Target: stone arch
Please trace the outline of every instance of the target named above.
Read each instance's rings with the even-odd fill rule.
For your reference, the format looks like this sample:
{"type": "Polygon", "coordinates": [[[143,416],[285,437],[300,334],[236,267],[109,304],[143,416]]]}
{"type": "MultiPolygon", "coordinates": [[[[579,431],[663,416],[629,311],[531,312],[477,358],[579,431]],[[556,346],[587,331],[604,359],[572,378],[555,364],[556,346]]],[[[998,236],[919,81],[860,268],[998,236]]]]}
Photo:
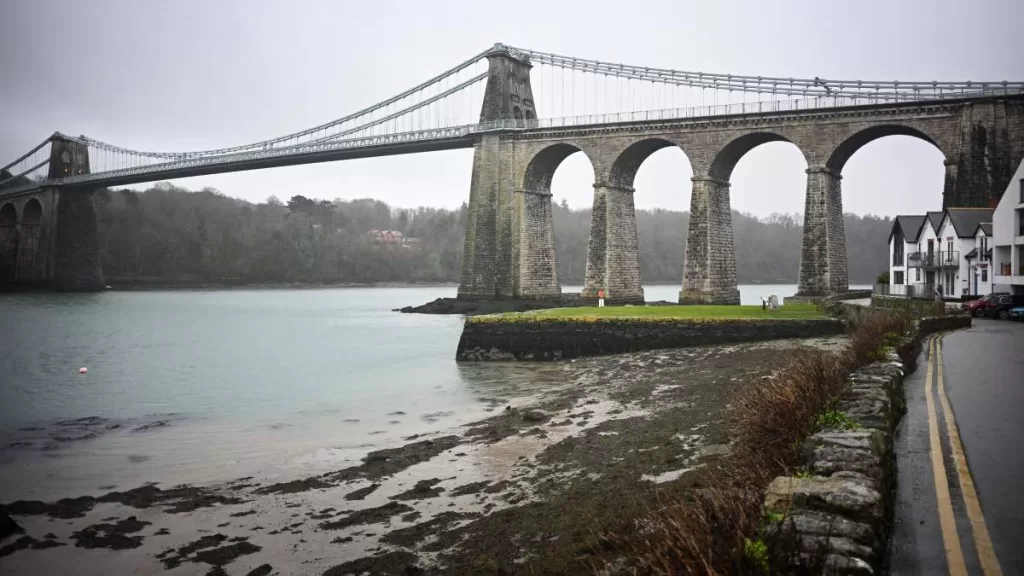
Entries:
{"type": "Polygon", "coordinates": [[[42,207],[40,202],[35,197],[26,202],[23,208],[22,221],[23,224],[34,225],[39,225],[42,218],[42,207]]]}
{"type": "Polygon", "coordinates": [[[734,169],[742,157],[758,146],[772,142],[786,142],[796,145],[788,138],[772,131],[757,131],[742,134],[728,141],[712,155],[705,172],[695,173],[682,286],[679,301],[684,304],[740,304],[740,296],[736,279],[736,257],[731,212],[730,187],[729,182],[734,169]]]}
{"type": "Polygon", "coordinates": [[[580,147],[572,143],[560,142],[548,146],[535,153],[528,161],[522,177],[521,184],[521,189],[537,194],[550,194],[552,180],[556,170],[566,158],[578,152],[586,156],[593,169],[594,165],[593,159],[580,147]]]}
{"type": "Polygon", "coordinates": [[[15,226],[17,223],[17,211],[14,204],[8,202],[3,204],[0,208],[0,226],[15,226]]]}
{"type": "Polygon", "coordinates": [[[632,188],[635,177],[640,167],[646,159],[659,150],[674,146],[683,149],[677,144],[662,138],[648,138],[632,143],[618,154],[612,162],[609,172],[609,184],[616,186],[632,188]]]}
{"type": "Polygon", "coordinates": [[[39,250],[40,235],[42,215],[42,206],[38,199],[32,197],[23,205],[20,222],[18,227],[17,276],[18,281],[25,282],[33,282],[37,280],[38,268],[36,261],[39,250]]]}
{"type": "Polygon", "coordinates": [[[4,203],[0,209],[0,283],[7,283],[15,280],[18,235],[17,222],[17,210],[13,203],[4,203]]]}
{"type": "Polygon", "coordinates": [[[709,177],[728,182],[735,167],[743,156],[760,145],[772,142],[786,142],[796,145],[790,139],[773,132],[752,132],[740,136],[728,142],[715,154],[708,171],[709,177]]]}
{"type": "Polygon", "coordinates": [[[572,143],[560,142],[543,147],[530,156],[515,189],[515,200],[517,261],[513,283],[515,295],[522,298],[544,298],[557,295],[561,291],[556,257],[551,186],[556,170],[571,155],[582,152],[593,169],[593,162],[581,148],[572,143]]]}
{"type": "Polygon", "coordinates": [[[859,149],[871,142],[887,136],[911,136],[925,141],[936,147],[947,160],[949,156],[936,139],[920,129],[909,126],[897,124],[883,124],[863,129],[848,136],[832,150],[825,164],[825,168],[838,175],[849,160],[859,149]]]}

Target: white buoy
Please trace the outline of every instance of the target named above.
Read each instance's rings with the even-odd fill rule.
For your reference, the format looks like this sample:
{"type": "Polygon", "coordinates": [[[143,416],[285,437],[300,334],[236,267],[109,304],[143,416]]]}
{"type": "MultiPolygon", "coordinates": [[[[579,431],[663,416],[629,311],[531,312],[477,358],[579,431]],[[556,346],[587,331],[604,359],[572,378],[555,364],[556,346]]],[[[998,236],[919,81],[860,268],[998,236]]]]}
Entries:
{"type": "Polygon", "coordinates": [[[79,374],[86,374],[88,371],[89,370],[85,367],[81,367],[78,371],[79,374]]]}

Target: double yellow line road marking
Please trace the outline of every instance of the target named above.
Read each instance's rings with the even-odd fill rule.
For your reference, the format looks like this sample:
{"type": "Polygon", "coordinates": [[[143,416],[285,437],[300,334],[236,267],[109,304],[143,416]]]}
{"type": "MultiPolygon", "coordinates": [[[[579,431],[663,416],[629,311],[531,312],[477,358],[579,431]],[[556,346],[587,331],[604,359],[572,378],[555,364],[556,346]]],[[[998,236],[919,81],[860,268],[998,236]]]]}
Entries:
{"type": "Polygon", "coordinates": [[[960,488],[971,527],[974,543],[983,572],[987,576],[1001,576],[1002,572],[991,541],[971,474],[968,467],[958,429],[944,386],[941,344],[942,336],[929,338],[929,350],[926,377],[926,401],[928,416],[929,440],[934,483],[936,490],[939,518],[945,552],[950,575],[954,576],[967,575],[967,570],[956,524],[945,466],[934,396],[937,387],[937,396],[941,405],[948,438],[960,488]]]}

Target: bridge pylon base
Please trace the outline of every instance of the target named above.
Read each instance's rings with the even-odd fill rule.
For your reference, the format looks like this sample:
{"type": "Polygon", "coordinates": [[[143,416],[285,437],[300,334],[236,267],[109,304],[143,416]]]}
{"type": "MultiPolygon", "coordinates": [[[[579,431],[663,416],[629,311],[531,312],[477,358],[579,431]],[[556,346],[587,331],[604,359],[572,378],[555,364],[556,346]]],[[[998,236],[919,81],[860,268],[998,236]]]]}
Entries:
{"type": "Polygon", "coordinates": [[[709,177],[694,177],[684,271],[682,286],[679,296],[679,304],[711,304],[734,305],[740,302],[735,270],[735,255],[728,181],[709,177]]]}
{"type": "Polygon", "coordinates": [[[641,277],[638,240],[633,193],[634,188],[599,182],[594,185],[594,199],[584,287],[580,297],[585,300],[596,302],[603,291],[606,304],[644,303],[644,294],[641,277]]]}
{"type": "Polygon", "coordinates": [[[841,176],[824,167],[807,168],[807,185],[799,281],[797,296],[806,297],[824,297],[848,292],[848,279],[845,230],[843,216],[841,189],[841,176]]]}

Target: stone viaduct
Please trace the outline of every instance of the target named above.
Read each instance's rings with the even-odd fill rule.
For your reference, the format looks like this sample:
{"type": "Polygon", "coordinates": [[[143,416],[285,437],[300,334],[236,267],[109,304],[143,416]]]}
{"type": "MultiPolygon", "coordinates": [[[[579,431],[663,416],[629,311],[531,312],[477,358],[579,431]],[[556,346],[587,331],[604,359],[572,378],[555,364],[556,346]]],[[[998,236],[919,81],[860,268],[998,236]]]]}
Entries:
{"type": "MultiPolygon", "coordinates": [[[[556,263],[550,187],[555,170],[569,154],[585,153],[594,169],[593,212],[583,298],[593,300],[602,289],[610,303],[643,302],[634,202],[634,178],[644,159],[661,148],[677,146],[686,154],[693,168],[693,186],[680,303],[739,303],[730,204],[730,175],[742,156],[759,145],[777,141],[790,142],[802,150],[808,169],[798,295],[816,298],[848,290],[846,251],[841,189],[842,171],[847,161],[860,147],[883,136],[907,134],[937,146],[945,158],[944,206],[988,206],[992,196],[1005,188],[1013,168],[1024,156],[1024,100],[1011,96],[761,113],[730,117],[714,117],[542,129],[523,121],[524,130],[482,134],[475,143],[467,230],[459,297],[464,299],[543,298],[560,294],[556,263]]],[[[528,63],[507,54],[490,55],[490,73],[480,120],[535,118],[528,63]]]]}
{"type": "MultiPolygon", "coordinates": [[[[602,289],[610,303],[642,302],[643,296],[634,203],[634,177],[645,159],[660,148],[679,147],[693,168],[693,186],[680,303],[738,303],[730,197],[730,176],[738,161],[754,147],[773,141],[791,142],[803,153],[808,169],[798,294],[811,298],[846,292],[848,285],[841,188],[842,168],[859,147],[888,135],[909,135],[933,144],[945,156],[944,206],[985,206],[1007,186],[1012,170],[1024,156],[1024,97],[1018,93],[999,96],[922,100],[847,107],[837,107],[544,128],[534,101],[529,59],[501,44],[487,52],[486,88],[478,124],[368,137],[361,147],[344,142],[275,149],[272,140],[219,156],[179,154],[150,166],[90,174],[88,140],[55,134],[49,140],[49,153],[36,168],[49,170],[46,179],[31,180],[0,173],[0,271],[0,287],[41,285],[63,290],[99,290],[103,288],[93,194],[96,188],[180,177],[393,154],[473,147],[474,155],[461,283],[458,294],[462,299],[545,298],[559,295],[550,189],[555,169],[572,153],[586,154],[594,170],[593,212],[583,297],[592,300],[602,289]]],[[[119,153],[143,155],[119,148],[119,153]]]]}

